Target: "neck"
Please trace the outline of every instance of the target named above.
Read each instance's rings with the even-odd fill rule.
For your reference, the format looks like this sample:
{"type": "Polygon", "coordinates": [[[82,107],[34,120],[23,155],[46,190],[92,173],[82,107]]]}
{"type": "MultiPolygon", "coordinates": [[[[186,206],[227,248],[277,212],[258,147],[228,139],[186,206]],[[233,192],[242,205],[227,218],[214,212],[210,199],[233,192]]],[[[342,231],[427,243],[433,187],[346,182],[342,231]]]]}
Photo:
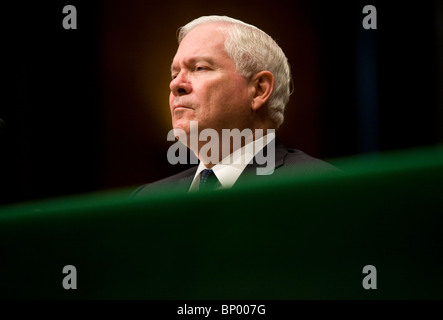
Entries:
{"type": "Polygon", "coordinates": [[[236,151],[242,148],[248,144],[261,138],[264,137],[263,145],[265,145],[269,142],[266,138],[267,135],[275,132],[275,129],[258,129],[253,131],[249,129],[244,129],[243,131],[235,130],[229,130],[219,135],[219,138],[212,140],[212,136],[209,141],[199,141],[197,158],[208,168],[211,168],[220,162],[225,158],[231,155],[236,151]]]}

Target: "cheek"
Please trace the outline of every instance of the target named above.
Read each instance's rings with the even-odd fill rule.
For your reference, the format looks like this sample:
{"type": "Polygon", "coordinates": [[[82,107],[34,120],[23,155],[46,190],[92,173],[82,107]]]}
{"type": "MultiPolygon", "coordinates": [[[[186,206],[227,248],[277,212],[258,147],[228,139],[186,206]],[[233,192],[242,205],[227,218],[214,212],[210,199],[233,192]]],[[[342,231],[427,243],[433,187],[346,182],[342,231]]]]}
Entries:
{"type": "Polygon", "coordinates": [[[217,118],[224,118],[224,116],[236,114],[243,114],[248,102],[249,95],[247,86],[244,79],[241,79],[229,77],[229,78],[216,81],[210,83],[206,82],[203,86],[194,85],[194,90],[199,106],[196,110],[196,112],[200,118],[214,117],[217,118]]]}
{"type": "Polygon", "coordinates": [[[227,105],[226,108],[231,109],[235,113],[240,113],[247,108],[248,104],[248,96],[249,96],[247,88],[244,83],[245,82],[239,81],[232,81],[225,89],[224,94],[221,98],[223,102],[227,105]]]}

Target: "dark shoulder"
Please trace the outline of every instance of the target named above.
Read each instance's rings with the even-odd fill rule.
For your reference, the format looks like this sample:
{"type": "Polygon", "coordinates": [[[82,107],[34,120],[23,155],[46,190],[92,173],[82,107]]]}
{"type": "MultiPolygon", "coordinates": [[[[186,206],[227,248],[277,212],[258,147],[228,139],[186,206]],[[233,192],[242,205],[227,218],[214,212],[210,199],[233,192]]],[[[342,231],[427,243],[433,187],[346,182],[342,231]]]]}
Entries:
{"type": "Polygon", "coordinates": [[[299,165],[297,164],[304,165],[309,164],[323,166],[333,166],[326,162],[317,158],[313,157],[302,151],[297,149],[291,149],[285,148],[286,152],[285,160],[284,161],[285,165],[299,165]]]}
{"type": "Polygon", "coordinates": [[[163,186],[174,186],[178,188],[181,187],[187,191],[192,181],[198,166],[193,167],[179,173],[157,181],[143,185],[137,188],[130,196],[130,198],[135,198],[143,195],[151,190],[151,189],[163,186]]]}
{"type": "Polygon", "coordinates": [[[285,154],[282,167],[297,167],[302,170],[307,172],[309,171],[321,169],[321,170],[334,171],[341,171],[335,167],[327,162],[311,156],[300,150],[295,149],[291,149],[285,148],[285,154]]]}
{"type": "Polygon", "coordinates": [[[327,173],[331,172],[340,173],[340,170],[327,162],[314,157],[300,150],[296,149],[286,148],[277,137],[275,147],[274,169],[271,174],[267,174],[261,175],[257,173],[259,167],[265,169],[269,168],[268,163],[262,164],[257,163],[256,159],[246,167],[239,180],[243,180],[242,176],[248,177],[253,176],[258,176],[262,179],[267,177],[285,175],[289,174],[298,176],[302,176],[319,173],[327,173]]]}

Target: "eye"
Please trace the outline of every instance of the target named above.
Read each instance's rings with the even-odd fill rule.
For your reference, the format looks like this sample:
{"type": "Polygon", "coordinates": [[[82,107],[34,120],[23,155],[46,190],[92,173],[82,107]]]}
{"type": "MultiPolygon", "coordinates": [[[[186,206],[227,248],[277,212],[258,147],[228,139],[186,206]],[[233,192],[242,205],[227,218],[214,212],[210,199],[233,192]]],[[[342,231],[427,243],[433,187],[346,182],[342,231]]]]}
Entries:
{"type": "Polygon", "coordinates": [[[173,74],[172,73],[171,78],[173,81],[176,77],[177,79],[177,74],[173,74]]]}
{"type": "Polygon", "coordinates": [[[203,71],[207,69],[207,67],[203,66],[196,66],[195,69],[195,71],[203,71]]]}

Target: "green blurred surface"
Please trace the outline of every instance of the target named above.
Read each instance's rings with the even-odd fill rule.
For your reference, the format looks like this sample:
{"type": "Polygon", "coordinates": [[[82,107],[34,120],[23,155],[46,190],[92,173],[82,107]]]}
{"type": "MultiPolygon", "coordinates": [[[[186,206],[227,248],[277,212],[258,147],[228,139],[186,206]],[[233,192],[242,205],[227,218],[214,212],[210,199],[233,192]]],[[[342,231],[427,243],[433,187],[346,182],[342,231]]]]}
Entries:
{"type": "Polygon", "coordinates": [[[172,187],[155,190],[145,199],[128,200],[128,190],[82,195],[0,207],[0,298],[110,299],[443,299],[443,233],[443,147],[426,148],[355,157],[332,161],[344,173],[316,174],[300,178],[293,170],[264,182],[253,178],[234,189],[210,193],[182,194],[172,187]],[[62,286],[64,265],[74,265],[77,269],[77,290],[65,290],[62,286]],[[374,265],[377,269],[377,290],[365,290],[362,286],[364,265],[374,265]]]}

